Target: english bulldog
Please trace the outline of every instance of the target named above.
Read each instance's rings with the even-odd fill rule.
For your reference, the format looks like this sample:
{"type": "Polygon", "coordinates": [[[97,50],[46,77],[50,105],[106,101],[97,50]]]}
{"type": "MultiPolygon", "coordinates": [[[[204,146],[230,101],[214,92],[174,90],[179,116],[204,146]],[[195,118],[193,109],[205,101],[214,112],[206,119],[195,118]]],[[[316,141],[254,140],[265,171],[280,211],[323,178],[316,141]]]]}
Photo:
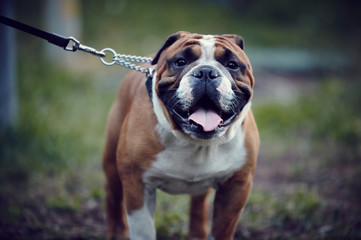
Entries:
{"type": "Polygon", "coordinates": [[[253,95],[254,79],[250,62],[244,51],[244,41],[239,35],[203,35],[184,32],[178,32],[169,37],[154,58],[152,64],[155,70],[148,78],[142,73],[132,72],[123,79],[118,96],[113,104],[108,117],[106,143],[103,160],[103,166],[106,177],[106,195],[107,239],[156,240],[156,232],[154,221],[154,214],[156,202],[156,188],[172,194],[191,194],[190,213],[189,238],[196,239],[228,240],[233,238],[237,223],[250,193],[260,144],[258,130],[251,109],[251,100],[253,95]],[[207,196],[212,188],[216,190],[214,202],[211,229],[208,225],[208,209],[207,196]]]}

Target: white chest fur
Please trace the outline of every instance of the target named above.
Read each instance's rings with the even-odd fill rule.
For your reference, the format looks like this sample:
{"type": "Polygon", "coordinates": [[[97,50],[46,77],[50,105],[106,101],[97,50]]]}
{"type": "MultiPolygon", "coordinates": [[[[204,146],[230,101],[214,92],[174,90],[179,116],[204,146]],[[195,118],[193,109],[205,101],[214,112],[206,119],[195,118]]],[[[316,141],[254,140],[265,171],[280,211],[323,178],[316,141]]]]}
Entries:
{"type": "Polygon", "coordinates": [[[235,136],[231,141],[222,144],[198,145],[181,140],[175,137],[172,133],[163,130],[158,131],[162,140],[165,149],[158,154],[150,169],[145,172],[143,176],[143,180],[149,188],[158,188],[170,193],[177,194],[187,193],[188,194],[199,194],[211,187],[217,187],[218,184],[226,180],[236,171],[241,168],[245,161],[246,157],[246,150],[244,146],[244,135],[240,126],[235,136]]]}

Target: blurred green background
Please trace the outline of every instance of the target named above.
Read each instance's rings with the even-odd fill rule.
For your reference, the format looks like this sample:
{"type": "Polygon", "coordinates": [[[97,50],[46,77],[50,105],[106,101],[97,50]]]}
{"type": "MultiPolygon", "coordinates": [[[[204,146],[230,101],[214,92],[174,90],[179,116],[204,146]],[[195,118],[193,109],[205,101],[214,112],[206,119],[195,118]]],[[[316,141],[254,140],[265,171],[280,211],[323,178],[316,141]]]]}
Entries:
{"type": "MultiPolygon", "coordinates": [[[[136,55],[148,55],[156,52],[168,35],[180,30],[208,34],[221,34],[230,33],[242,35],[245,40],[245,50],[253,65],[256,82],[253,109],[261,136],[261,150],[252,193],[236,232],[235,239],[361,239],[360,201],[361,147],[360,74],[361,2],[356,0],[314,1],[254,0],[144,1],[116,0],[94,1],[26,1],[14,0],[13,5],[13,18],[44,30],[64,35],[72,35],[84,44],[100,49],[110,47],[120,53],[136,55]]],[[[103,189],[104,181],[101,163],[106,117],[121,80],[129,70],[115,66],[109,67],[102,65],[96,57],[81,52],[71,53],[32,36],[16,31],[16,62],[18,109],[17,122],[0,132],[0,239],[103,239],[105,226],[104,207],[105,194],[103,189]]],[[[156,218],[158,239],[186,239],[188,219],[188,196],[171,196],[158,191],[156,218]]]]}

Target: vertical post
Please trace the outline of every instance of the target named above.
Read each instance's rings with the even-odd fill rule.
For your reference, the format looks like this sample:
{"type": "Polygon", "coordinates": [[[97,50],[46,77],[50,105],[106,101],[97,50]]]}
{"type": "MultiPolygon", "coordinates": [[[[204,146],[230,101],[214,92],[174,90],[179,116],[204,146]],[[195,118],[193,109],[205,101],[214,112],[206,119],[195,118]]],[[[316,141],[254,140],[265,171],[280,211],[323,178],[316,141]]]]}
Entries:
{"type": "MultiPolygon", "coordinates": [[[[46,31],[55,32],[61,35],[66,36],[72,36],[80,40],[81,38],[81,22],[79,14],[79,2],[74,0],[46,0],[45,3],[45,27],[46,31]]],[[[47,43],[46,43],[45,48],[47,57],[51,60],[58,64],[68,67],[72,66],[75,60],[73,55],[68,52],[63,51],[62,49],[47,43]]]]}
{"type": "MultiPolygon", "coordinates": [[[[0,131],[2,131],[6,128],[10,126],[14,126],[17,121],[17,112],[18,108],[16,84],[16,69],[15,38],[13,29],[4,25],[0,24],[0,47],[1,51],[0,64],[0,131]]],[[[13,5],[12,0],[0,0],[0,14],[12,18],[13,5]]]]}

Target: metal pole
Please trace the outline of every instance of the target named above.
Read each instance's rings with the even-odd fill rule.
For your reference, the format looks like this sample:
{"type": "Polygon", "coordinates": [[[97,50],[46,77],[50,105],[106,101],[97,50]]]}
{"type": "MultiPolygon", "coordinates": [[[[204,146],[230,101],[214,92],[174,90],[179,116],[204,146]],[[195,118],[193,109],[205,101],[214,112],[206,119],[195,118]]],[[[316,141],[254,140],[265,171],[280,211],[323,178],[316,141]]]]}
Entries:
{"type": "MultiPolygon", "coordinates": [[[[16,58],[15,39],[15,35],[13,29],[1,24],[0,27],[0,44],[2,56],[0,59],[0,130],[2,131],[10,126],[15,126],[17,121],[18,103],[17,97],[16,70],[16,58]]],[[[11,0],[0,0],[0,14],[12,18],[13,4],[11,0]]]]}

